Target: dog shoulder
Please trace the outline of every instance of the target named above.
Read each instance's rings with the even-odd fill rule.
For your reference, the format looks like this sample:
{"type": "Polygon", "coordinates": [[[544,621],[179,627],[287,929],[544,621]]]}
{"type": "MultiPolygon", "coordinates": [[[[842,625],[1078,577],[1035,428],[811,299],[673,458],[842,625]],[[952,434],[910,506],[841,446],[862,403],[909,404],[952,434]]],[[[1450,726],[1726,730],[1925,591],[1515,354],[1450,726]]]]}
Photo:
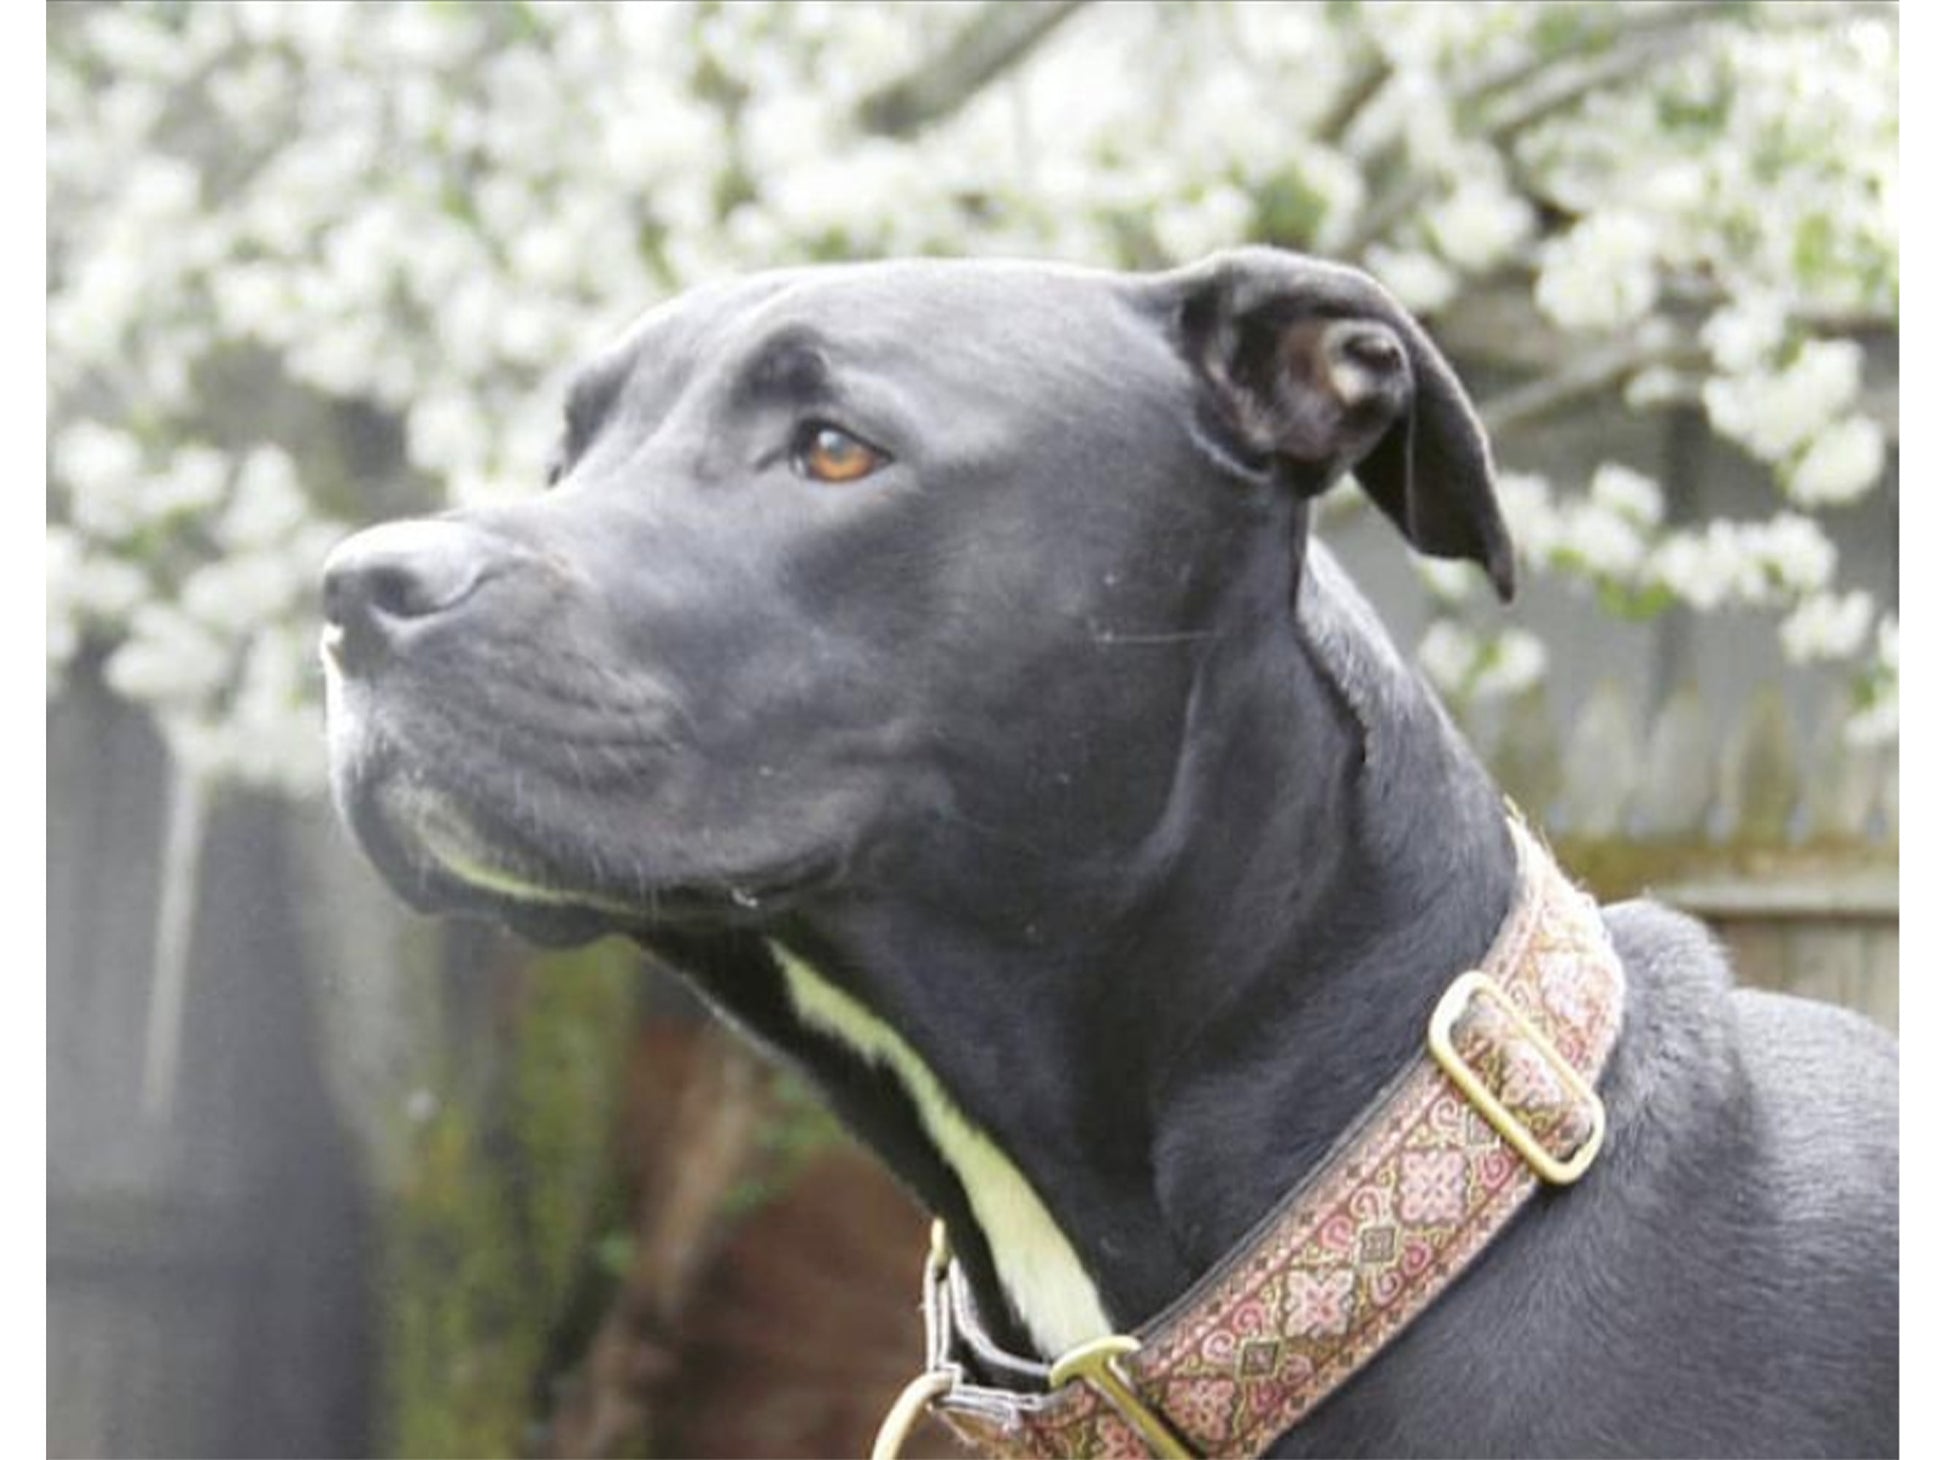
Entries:
{"type": "Polygon", "coordinates": [[[1812,1083],[1836,1075],[1828,1094],[1842,1110],[1896,1098],[1897,1039],[1860,1013],[1829,1003],[1743,985],[1723,948],[1700,920],[1647,898],[1605,907],[1604,918],[1629,979],[1628,1020],[1640,1026],[1638,1043],[1669,1054],[1684,1053],[1690,1064],[1705,1063],[1745,1084],[1786,1070],[1800,1091],[1799,1106],[1812,1083]]]}
{"type": "Polygon", "coordinates": [[[1897,1283],[1897,1044],[1893,1036],[1860,1014],[1831,1004],[1740,985],[1721,948],[1699,921],[1666,907],[1640,900],[1606,909],[1606,918],[1630,980],[1623,1036],[1607,1089],[1618,1163],[1681,1197],[1689,1228],[1701,1240],[1764,1258],[1780,1321],[1796,1321],[1817,1306],[1813,1293],[1847,1310],[1821,1319],[1835,1350],[1895,1323],[1884,1310],[1897,1283]]]}

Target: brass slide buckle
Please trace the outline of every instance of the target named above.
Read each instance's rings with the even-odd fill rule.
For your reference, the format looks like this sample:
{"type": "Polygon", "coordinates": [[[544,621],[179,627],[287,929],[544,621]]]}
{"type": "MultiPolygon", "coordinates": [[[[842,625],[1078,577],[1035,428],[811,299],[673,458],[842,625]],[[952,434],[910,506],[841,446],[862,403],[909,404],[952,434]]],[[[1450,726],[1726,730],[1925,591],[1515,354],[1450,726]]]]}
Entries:
{"type": "Polygon", "coordinates": [[[1520,1154],[1537,1176],[1554,1186],[1572,1184],[1588,1169],[1600,1149],[1605,1132],[1605,1106],[1591,1085],[1513,1002],[1502,986],[1482,972],[1473,969],[1457,977],[1436,1005],[1426,1034],[1432,1057],[1484,1119],[1520,1154]],[[1532,1044],[1560,1079],[1571,1098],[1584,1103],[1591,1113],[1590,1133],[1571,1157],[1564,1160],[1547,1151],[1529,1130],[1464,1061],[1452,1042],[1452,1029],[1476,995],[1495,1005],[1510,1020],[1518,1036],[1532,1044]]]}
{"type": "Polygon", "coordinates": [[[1168,1460],[1195,1460],[1195,1451],[1187,1445],[1168,1422],[1145,1403],[1121,1367],[1119,1360],[1140,1347],[1139,1341],[1129,1335],[1111,1335],[1076,1346],[1058,1360],[1050,1370],[1049,1387],[1058,1390],[1077,1378],[1086,1381],[1137,1431],[1155,1456],[1168,1460]]]}

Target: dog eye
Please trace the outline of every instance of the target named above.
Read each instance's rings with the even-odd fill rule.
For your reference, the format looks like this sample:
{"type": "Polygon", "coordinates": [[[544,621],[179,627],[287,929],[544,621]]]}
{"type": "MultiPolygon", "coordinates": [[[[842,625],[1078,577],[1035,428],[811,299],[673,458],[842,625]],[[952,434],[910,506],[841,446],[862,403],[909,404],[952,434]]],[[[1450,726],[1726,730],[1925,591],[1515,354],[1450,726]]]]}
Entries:
{"type": "Polygon", "coordinates": [[[794,455],[794,462],[801,473],[820,482],[842,484],[859,480],[885,465],[886,456],[870,445],[840,428],[827,423],[812,422],[802,430],[794,455]]]}

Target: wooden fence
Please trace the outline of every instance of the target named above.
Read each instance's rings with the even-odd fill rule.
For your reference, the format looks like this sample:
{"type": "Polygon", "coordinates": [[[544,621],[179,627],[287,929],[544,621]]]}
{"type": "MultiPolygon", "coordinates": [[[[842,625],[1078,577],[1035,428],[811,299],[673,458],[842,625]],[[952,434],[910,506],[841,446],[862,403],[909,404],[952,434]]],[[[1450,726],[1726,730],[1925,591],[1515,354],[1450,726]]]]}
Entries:
{"type": "Polygon", "coordinates": [[[144,1034],[154,994],[154,948],[168,770],[165,753],[142,716],[79,679],[49,712],[47,1317],[48,1435],[51,1456],[359,1454],[369,1446],[368,1204],[344,1126],[320,1076],[311,983],[299,952],[295,898],[275,803],[234,797],[210,820],[197,895],[179,1088],[166,1113],[143,1108],[144,1034]]]}
{"type": "Polygon", "coordinates": [[[1537,693],[1491,712],[1461,718],[1509,796],[1548,836],[1566,862],[1607,900],[1646,893],[1691,912],[1713,927],[1743,982],[1848,1004],[1896,1031],[1898,1024],[1898,760],[1896,748],[1856,746],[1844,736],[1845,702],[1835,697],[1804,735],[1775,690],[1763,690],[1728,716],[1713,721],[1694,687],[1682,687],[1645,715],[1622,684],[1604,681],[1563,725],[1537,693]]]}

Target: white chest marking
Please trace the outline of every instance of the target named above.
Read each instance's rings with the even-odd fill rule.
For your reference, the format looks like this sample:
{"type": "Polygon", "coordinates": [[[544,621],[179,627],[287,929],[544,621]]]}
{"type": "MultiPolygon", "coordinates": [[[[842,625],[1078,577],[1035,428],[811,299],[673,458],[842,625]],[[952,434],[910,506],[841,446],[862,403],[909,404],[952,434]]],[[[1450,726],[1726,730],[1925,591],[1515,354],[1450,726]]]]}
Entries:
{"type": "Polygon", "coordinates": [[[919,1054],[897,1032],[782,946],[769,944],[779,964],[796,1014],[808,1025],[843,1042],[862,1057],[891,1071],[905,1088],[930,1139],[958,1177],[993,1253],[998,1277],[1031,1337],[1047,1358],[1057,1357],[1080,1343],[1113,1333],[1095,1288],[1072,1247],[1033,1188],[987,1134],[972,1123],[953,1102],[919,1054]]]}

